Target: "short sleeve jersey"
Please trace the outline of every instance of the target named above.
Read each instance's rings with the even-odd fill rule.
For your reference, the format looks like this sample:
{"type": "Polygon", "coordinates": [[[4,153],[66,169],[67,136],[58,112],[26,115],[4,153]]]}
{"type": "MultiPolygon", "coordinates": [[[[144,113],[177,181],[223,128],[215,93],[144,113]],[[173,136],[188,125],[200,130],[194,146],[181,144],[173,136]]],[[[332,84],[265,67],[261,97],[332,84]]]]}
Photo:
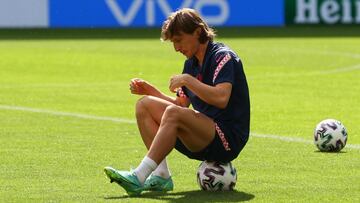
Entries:
{"type": "Polygon", "coordinates": [[[223,109],[218,108],[205,102],[188,89],[186,87],[182,87],[184,94],[189,98],[193,108],[211,118],[216,122],[220,122],[228,128],[239,138],[243,140],[247,140],[249,135],[250,119],[250,106],[248,86],[242,63],[239,57],[228,47],[221,43],[217,43],[210,41],[207,47],[202,66],[199,66],[198,61],[195,57],[190,58],[185,61],[183,72],[191,75],[207,85],[214,86],[221,83],[232,83],[232,92],[227,106],[223,109]]]}

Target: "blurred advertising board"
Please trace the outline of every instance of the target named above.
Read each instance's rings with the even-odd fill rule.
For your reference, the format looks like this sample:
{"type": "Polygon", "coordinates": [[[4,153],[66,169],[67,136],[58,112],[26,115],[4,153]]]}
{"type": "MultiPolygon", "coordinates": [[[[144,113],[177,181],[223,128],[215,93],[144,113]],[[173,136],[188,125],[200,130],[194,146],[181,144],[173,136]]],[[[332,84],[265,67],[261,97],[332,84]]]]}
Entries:
{"type": "Polygon", "coordinates": [[[24,28],[28,27],[53,28],[96,28],[131,27],[160,27],[168,15],[172,12],[183,7],[195,8],[211,26],[225,27],[244,26],[264,26],[279,27],[287,25],[360,25],[360,0],[75,0],[0,0],[0,27],[7,28],[24,28]]]}
{"type": "Polygon", "coordinates": [[[303,24],[310,25],[316,25],[320,24],[325,25],[349,25],[360,24],[360,0],[285,0],[286,16],[286,25],[299,25],[303,24]]]}
{"type": "Polygon", "coordinates": [[[0,27],[12,28],[25,27],[23,28],[30,27],[44,27],[44,28],[48,27],[48,0],[0,0],[0,27]]]}
{"type": "Polygon", "coordinates": [[[184,7],[188,7],[193,8],[199,12],[210,25],[215,26],[284,26],[284,0],[213,0],[95,0],[91,1],[87,0],[49,0],[50,27],[82,27],[86,28],[97,27],[160,27],[168,15],[179,8],[184,7]]]}

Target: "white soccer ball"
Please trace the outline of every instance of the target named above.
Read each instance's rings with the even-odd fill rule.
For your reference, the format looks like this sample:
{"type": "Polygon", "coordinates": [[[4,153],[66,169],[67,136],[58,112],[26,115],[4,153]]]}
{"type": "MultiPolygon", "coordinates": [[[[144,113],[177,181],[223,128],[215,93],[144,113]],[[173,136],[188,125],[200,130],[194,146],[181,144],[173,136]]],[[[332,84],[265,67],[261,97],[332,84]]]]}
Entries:
{"type": "Polygon", "coordinates": [[[342,123],[341,122],[334,119],[327,119],[322,121],[316,126],[314,134],[314,142],[317,147],[320,151],[331,152],[338,152],[343,148],[345,147],[347,140],[347,133],[346,129],[342,123]]]}
{"type": "Polygon", "coordinates": [[[229,163],[221,163],[215,162],[203,161],[200,165],[197,172],[197,181],[199,185],[202,190],[215,191],[229,190],[233,190],[235,186],[237,179],[237,175],[236,170],[229,161],[229,163]]]}

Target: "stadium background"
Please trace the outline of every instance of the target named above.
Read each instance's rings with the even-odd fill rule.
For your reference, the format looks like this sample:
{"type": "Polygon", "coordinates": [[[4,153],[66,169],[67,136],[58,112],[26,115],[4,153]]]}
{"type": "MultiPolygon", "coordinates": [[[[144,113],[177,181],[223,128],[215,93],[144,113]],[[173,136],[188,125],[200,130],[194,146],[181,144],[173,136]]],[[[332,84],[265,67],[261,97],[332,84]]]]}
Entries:
{"type": "Polygon", "coordinates": [[[360,0],[121,0],[0,0],[0,202],[101,202],[105,201],[148,202],[160,201],[183,202],[236,202],[250,200],[265,202],[360,202],[360,112],[360,37],[360,0]],[[237,52],[243,61],[249,84],[252,108],[251,135],[248,143],[239,158],[232,162],[238,172],[238,181],[234,193],[202,193],[197,185],[195,175],[199,162],[187,158],[176,152],[172,152],[168,160],[175,183],[175,190],[167,194],[156,194],[146,193],[141,198],[129,199],[121,188],[108,182],[103,172],[103,167],[110,165],[120,169],[127,169],[138,164],[146,151],[140,139],[134,116],[134,104],[139,97],[130,94],[128,88],[129,80],[134,77],[140,77],[150,81],[168,94],[168,76],[181,72],[184,59],[180,54],[174,52],[171,43],[160,43],[159,38],[159,28],[166,15],[181,6],[196,8],[217,31],[219,41],[224,42],[237,52]],[[313,143],[313,130],[317,123],[326,118],[335,118],[343,122],[349,133],[348,143],[341,153],[319,153],[313,143]]]}
{"type": "Polygon", "coordinates": [[[282,27],[287,25],[306,24],[314,25],[321,24],[333,25],[334,24],[342,24],[349,25],[360,24],[360,2],[356,0],[274,0],[271,1],[263,0],[252,1],[248,0],[172,0],[98,0],[94,1],[80,0],[75,1],[67,0],[2,0],[0,3],[0,27],[7,28],[21,28],[25,27],[38,28],[97,28],[136,27],[159,27],[168,14],[180,7],[190,7],[196,9],[206,20],[212,26],[230,27],[239,26],[265,26],[282,27]]]}

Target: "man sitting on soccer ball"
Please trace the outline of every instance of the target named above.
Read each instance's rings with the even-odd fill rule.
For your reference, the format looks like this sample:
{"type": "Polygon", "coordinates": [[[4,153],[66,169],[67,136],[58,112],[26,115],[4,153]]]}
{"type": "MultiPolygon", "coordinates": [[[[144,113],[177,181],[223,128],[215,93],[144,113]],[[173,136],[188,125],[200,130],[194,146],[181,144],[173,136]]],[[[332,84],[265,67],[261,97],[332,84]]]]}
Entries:
{"type": "Polygon", "coordinates": [[[170,40],[173,44],[175,51],[180,52],[187,57],[182,74],[171,77],[169,87],[170,91],[178,93],[176,98],[165,95],[148,82],[141,79],[132,79],[130,85],[131,93],[145,96],[138,100],[136,107],[136,115],[138,127],[144,143],[148,149],[148,153],[137,168],[132,171],[120,171],[110,167],[105,168],[106,175],[125,189],[129,195],[137,195],[146,190],[168,191],[173,190],[173,182],[166,161],[166,157],[173,148],[192,159],[222,162],[229,162],[236,158],[247,142],[249,134],[250,116],[250,107],[248,87],[242,64],[239,57],[225,45],[213,41],[215,33],[194,10],[185,8],[172,13],[163,24],[161,36],[162,40],[170,40]],[[188,108],[191,102],[193,109],[188,108]]]}

